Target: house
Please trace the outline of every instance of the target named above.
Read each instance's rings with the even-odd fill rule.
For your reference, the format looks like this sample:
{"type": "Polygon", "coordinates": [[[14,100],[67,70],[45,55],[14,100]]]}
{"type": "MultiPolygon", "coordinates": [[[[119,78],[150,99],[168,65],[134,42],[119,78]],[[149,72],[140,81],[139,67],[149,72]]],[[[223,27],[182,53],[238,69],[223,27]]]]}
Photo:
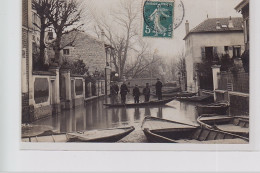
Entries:
{"type": "Polygon", "coordinates": [[[83,61],[86,65],[90,74],[94,74],[97,70],[100,73],[104,73],[105,68],[106,66],[110,66],[111,68],[111,61],[113,50],[113,48],[109,45],[104,43],[103,39],[98,39],[84,32],[81,32],[77,31],[63,36],[62,40],[62,44],[63,50],[61,51],[61,55],[63,58],[63,60],[75,61],[76,60],[83,60],[83,61]]]}
{"type": "Polygon", "coordinates": [[[196,71],[196,64],[201,63],[203,58],[206,58],[212,61],[217,54],[220,58],[222,54],[228,54],[233,58],[240,57],[241,53],[245,48],[244,44],[243,27],[243,19],[239,17],[229,17],[227,18],[208,18],[197,26],[191,30],[189,30],[189,23],[187,20],[185,24],[186,34],[184,38],[185,42],[186,54],[185,58],[186,64],[186,70],[187,90],[191,92],[196,92],[200,89],[213,90],[213,82],[212,75],[206,76],[199,76],[196,71]]]}
{"type": "Polygon", "coordinates": [[[230,103],[230,107],[229,112],[233,115],[249,115],[249,98],[250,94],[249,87],[249,45],[250,47],[249,40],[249,0],[242,0],[235,8],[236,11],[242,13],[243,17],[242,21],[243,25],[243,43],[246,51],[240,50],[243,54],[241,57],[243,64],[244,69],[236,72],[237,73],[221,71],[219,66],[214,66],[212,67],[214,82],[214,97],[216,101],[225,100],[230,103]]]}
{"type": "Polygon", "coordinates": [[[22,3],[22,49],[21,66],[21,70],[22,74],[21,78],[22,106],[22,119],[26,119],[26,117],[29,112],[29,74],[32,73],[32,69],[28,67],[31,65],[32,53],[31,39],[32,37],[32,25],[30,21],[32,15],[31,10],[31,0],[23,0],[22,3]]]}
{"type": "Polygon", "coordinates": [[[250,31],[249,24],[249,0],[244,0],[240,2],[235,8],[235,9],[237,12],[241,12],[243,17],[244,34],[245,49],[248,50],[249,50],[249,45],[250,47],[249,40],[250,42],[249,31],[250,31]]]}
{"type": "Polygon", "coordinates": [[[230,114],[237,115],[249,115],[249,98],[250,94],[249,89],[249,45],[250,47],[249,40],[249,0],[242,0],[235,8],[236,12],[241,12],[243,16],[242,23],[243,21],[243,39],[245,51],[242,50],[243,56],[241,57],[242,59],[244,70],[239,71],[235,73],[230,72],[226,72],[220,71],[219,67],[213,67],[212,70],[213,70],[214,86],[215,91],[214,94],[216,101],[225,100],[230,103],[230,114]]]}
{"type": "MultiPolygon", "coordinates": [[[[86,97],[89,97],[93,95],[101,95],[110,93],[110,76],[113,65],[112,61],[114,53],[114,49],[111,45],[104,43],[104,32],[101,32],[101,39],[96,38],[84,32],[76,31],[70,33],[63,36],[62,38],[61,45],[63,48],[61,52],[61,56],[64,61],[68,61],[72,62],[78,60],[82,60],[86,65],[88,69],[88,73],[93,76],[97,79],[99,79],[98,83],[96,87],[97,89],[97,93],[93,93],[93,87],[86,85],[86,93],[91,93],[93,94],[87,94],[86,97]]],[[[52,53],[53,55],[53,50],[52,53]]]]}

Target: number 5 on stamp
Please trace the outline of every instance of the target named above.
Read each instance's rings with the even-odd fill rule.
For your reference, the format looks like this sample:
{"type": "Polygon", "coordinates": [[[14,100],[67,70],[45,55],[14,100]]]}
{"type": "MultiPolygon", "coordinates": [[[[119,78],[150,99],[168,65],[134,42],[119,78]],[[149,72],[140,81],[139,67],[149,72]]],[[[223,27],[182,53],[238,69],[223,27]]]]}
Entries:
{"type": "Polygon", "coordinates": [[[145,1],[143,9],[143,16],[144,20],[143,25],[143,36],[146,37],[155,37],[172,38],[173,33],[173,29],[174,7],[174,2],[151,1],[145,1]]]}

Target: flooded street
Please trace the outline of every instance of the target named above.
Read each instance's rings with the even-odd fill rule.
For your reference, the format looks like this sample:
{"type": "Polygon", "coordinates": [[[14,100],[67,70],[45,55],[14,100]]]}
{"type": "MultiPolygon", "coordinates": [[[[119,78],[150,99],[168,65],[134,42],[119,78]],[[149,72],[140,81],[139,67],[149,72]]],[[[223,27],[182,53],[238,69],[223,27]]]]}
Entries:
{"type": "MultiPolygon", "coordinates": [[[[55,131],[60,132],[70,132],[86,130],[103,129],[116,127],[129,126],[134,126],[135,130],[129,135],[119,141],[120,142],[147,142],[145,137],[141,129],[141,125],[143,120],[145,116],[150,116],[162,118],[192,124],[197,124],[197,112],[195,108],[196,104],[176,101],[174,100],[164,106],[147,107],[137,108],[108,108],[102,105],[105,103],[110,103],[110,98],[103,97],[99,99],[88,102],[84,105],[80,106],[75,109],[62,111],[61,114],[56,115],[43,119],[37,121],[32,124],[35,125],[40,125],[51,126],[55,131]]],[[[126,102],[133,102],[129,97],[126,102]]]]}

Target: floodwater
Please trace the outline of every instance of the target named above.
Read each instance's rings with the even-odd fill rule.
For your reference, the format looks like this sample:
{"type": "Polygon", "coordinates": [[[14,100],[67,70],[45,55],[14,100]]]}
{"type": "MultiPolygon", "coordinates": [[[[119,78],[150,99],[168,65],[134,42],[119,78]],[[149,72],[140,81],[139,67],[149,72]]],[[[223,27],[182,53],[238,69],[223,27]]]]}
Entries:
{"type": "MultiPolygon", "coordinates": [[[[145,116],[150,116],[162,118],[197,125],[197,112],[194,103],[181,102],[173,100],[164,106],[151,107],[129,108],[108,108],[102,105],[105,103],[110,103],[110,98],[106,97],[102,98],[88,102],[86,104],[71,110],[66,110],[57,115],[36,121],[31,125],[44,125],[51,126],[55,131],[60,132],[70,132],[86,130],[103,129],[115,127],[130,126],[134,126],[136,130],[126,137],[119,142],[147,142],[145,137],[141,129],[141,124],[145,116]]],[[[127,98],[127,102],[133,102],[130,96],[127,98]]],[[[151,98],[151,101],[157,98],[151,98]]]]}

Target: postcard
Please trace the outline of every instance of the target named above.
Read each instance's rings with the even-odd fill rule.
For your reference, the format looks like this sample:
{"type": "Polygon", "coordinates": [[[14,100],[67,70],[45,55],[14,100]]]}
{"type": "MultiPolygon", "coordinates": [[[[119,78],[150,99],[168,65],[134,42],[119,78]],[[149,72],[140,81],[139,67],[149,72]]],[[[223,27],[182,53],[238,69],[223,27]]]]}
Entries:
{"type": "Polygon", "coordinates": [[[252,149],[251,123],[253,118],[249,109],[250,93],[249,57],[250,43],[249,0],[131,0],[22,0],[21,98],[21,149],[50,150],[217,150],[234,150],[239,151],[252,149]]]}

